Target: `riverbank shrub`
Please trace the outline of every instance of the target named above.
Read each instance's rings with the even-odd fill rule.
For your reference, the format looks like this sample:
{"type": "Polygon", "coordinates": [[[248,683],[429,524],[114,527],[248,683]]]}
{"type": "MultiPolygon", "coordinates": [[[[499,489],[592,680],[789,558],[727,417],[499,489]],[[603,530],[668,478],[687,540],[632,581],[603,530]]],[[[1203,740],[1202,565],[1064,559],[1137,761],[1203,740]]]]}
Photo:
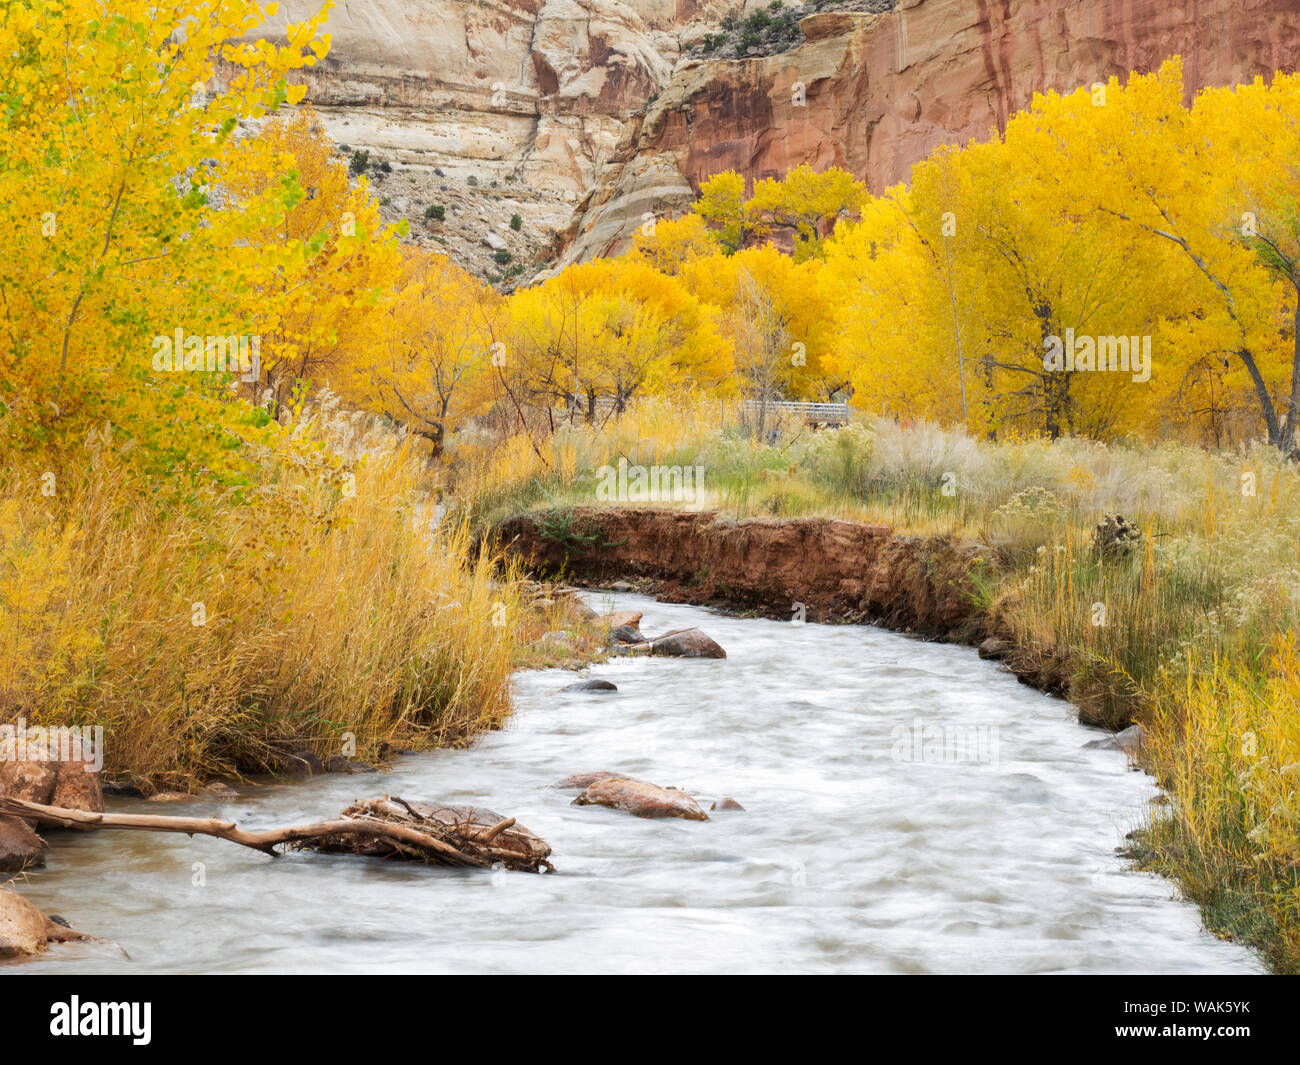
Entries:
{"type": "Polygon", "coordinates": [[[521,612],[516,583],[500,579],[488,555],[470,562],[464,526],[432,527],[424,466],[406,441],[372,430],[345,444],[334,430],[308,421],[250,459],[246,486],[198,485],[181,499],[164,497],[150,478],[129,465],[130,438],[97,437],[48,498],[39,494],[40,468],[12,467],[0,483],[0,702],[5,718],[23,717],[31,724],[81,723],[104,726],[107,774],[145,790],[184,788],[207,779],[279,768],[291,749],[374,757],[385,743],[408,748],[456,743],[505,720],[521,612]]]}
{"type": "Polygon", "coordinates": [[[108,777],[146,790],[186,788],[212,777],[275,768],[291,747],[373,758],[385,742],[414,746],[459,742],[502,721],[521,644],[542,621],[489,556],[471,557],[464,527],[430,522],[439,482],[412,438],[336,412],[307,378],[337,369],[340,351],[382,336],[378,280],[397,262],[397,230],[384,228],[362,172],[365,152],[352,154],[353,183],[308,110],[277,115],[304,95],[290,80],[329,51],[323,11],[289,24],[276,41],[245,39],[275,8],[248,0],[209,5],[17,0],[0,8],[0,244],[4,321],[0,331],[0,722],[102,725],[108,777]]]}

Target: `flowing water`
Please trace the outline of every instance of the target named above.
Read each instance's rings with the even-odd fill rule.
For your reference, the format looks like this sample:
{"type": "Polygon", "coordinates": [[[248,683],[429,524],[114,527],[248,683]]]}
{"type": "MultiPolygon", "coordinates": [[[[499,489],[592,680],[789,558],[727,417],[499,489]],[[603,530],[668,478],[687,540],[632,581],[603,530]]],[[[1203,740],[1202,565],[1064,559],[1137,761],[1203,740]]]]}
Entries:
{"type": "Polygon", "coordinates": [[[20,971],[137,972],[1260,972],[1254,954],[1201,932],[1198,914],[1166,881],[1130,870],[1114,850],[1158,792],[1118,751],[1083,747],[1100,734],[1077,726],[1069,704],[1034,692],[968,648],[928,643],[869,627],[805,625],[731,618],[624,594],[590,598],[601,609],[644,609],[647,634],[698,623],[728,650],[727,660],[617,659],[589,671],[618,684],[617,694],[561,693],[574,676],[557,670],[519,674],[515,719],[468,750],[403,756],[390,774],[328,777],[252,789],[239,802],[163,804],[111,799],[114,810],[221,816],[255,829],[333,817],[354,798],[380,794],[481,805],[515,817],[553,845],[556,875],[439,869],[335,856],[295,854],[273,859],[216,839],[125,832],[60,834],[46,870],[32,875],[23,890],[36,904],[124,947],[131,961],[104,946],[63,945],[20,971]],[[645,820],[602,808],[570,806],[573,794],[548,786],[569,774],[609,768],[689,791],[704,803],[730,795],[746,807],[706,823],[645,820]]]}

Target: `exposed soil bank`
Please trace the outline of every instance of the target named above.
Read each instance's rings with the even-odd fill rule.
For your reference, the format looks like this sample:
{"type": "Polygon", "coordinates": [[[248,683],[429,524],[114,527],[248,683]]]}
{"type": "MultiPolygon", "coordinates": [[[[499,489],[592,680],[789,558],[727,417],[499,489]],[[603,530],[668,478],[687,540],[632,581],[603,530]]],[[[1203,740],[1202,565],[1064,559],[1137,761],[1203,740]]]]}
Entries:
{"type": "MultiPolygon", "coordinates": [[[[888,527],[827,519],[727,519],[714,512],[693,513],[652,508],[575,508],[571,511],[514,515],[493,530],[502,550],[539,575],[590,583],[626,578],[649,579],[660,601],[716,606],[790,620],[801,603],[806,621],[871,623],[933,639],[981,646],[981,655],[1001,659],[1023,682],[1039,690],[1068,697],[1070,670],[1068,649],[1018,645],[1009,624],[979,607],[971,574],[981,558],[992,565],[988,548],[948,537],[900,535],[888,527]]],[[[1124,727],[1130,719],[1102,722],[1079,710],[1083,723],[1124,727]]]]}
{"type": "Polygon", "coordinates": [[[655,580],[660,600],[752,610],[766,617],[790,619],[802,603],[807,621],[875,621],[887,627],[951,641],[972,642],[984,634],[968,574],[979,547],[942,538],[899,536],[887,527],[826,519],[728,520],[713,512],[690,513],[648,508],[577,508],[561,522],[546,514],[513,516],[495,529],[503,549],[538,574],[591,581],[641,577],[655,580]]]}
{"type": "Polygon", "coordinates": [[[988,640],[980,653],[1001,659],[1024,683],[1046,692],[1068,696],[1070,671],[1066,649],[1016,646],[1009,626],[979,607],[971,574],[981,557],[991,565],[988,548],[948,537],[900,535],[887,527],[820,518],[732,520],[711,512],[694,513],[648,508],[590,508],[516,515],[502,521],[493,531],[503,551],[537,574],[588,583],[637,578],[650,579],[660,601],[719,606],[789,621],[802,603],[806,621],[868,622],[938,640],[975,645],[988,640]]]}

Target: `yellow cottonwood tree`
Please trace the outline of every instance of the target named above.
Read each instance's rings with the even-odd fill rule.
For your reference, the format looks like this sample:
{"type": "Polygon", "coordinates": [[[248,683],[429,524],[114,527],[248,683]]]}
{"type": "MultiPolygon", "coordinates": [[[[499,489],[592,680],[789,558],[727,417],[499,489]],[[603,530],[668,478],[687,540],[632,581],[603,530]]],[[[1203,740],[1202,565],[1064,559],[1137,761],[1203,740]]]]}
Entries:
{"type": "Polygon", "coordinates": [[[516,292],[510,302],[512,329],[511,351],[526,369],[531,395],[567,405],[585,404],[585,418],[593,420],[598,397],[609,397],[618,410],[637,392],[676,389],[711,389],[723,386],[731,373],[730,347],[716,329],[712,313],[679,281],[634,258],[596,260],[569,268],[542,284],[516,292]]]}
{"type": "Polygon", "coordinates": [[[347,170],[310,107],[269,120],[256,137],[249,140],[228,169],[222,185],[240,200],[274,193],[276,208],[250,235],[260,249],[273,254],[278,265],[266,279],[246,292],[261,336],[262,376],[282,405],[299,381],[339,380],[348,361],[366,361],[365,349],[375,340],[372,324],[382,312],[390,280],[402,269],[396,236],[406,230],[385,228],[365,177],[351,184],[347,170]]]}
{"type": "Polygon", "coordinates": [[[174,410],[176,379],[160,379],[152,372],[152,338],[175,333],[229,335],[252,331],[239,293],[259,283],[276,265],[248,237],[275,209],[275,189],[232,205],[215,194],[236,148],[232,137],[241,118],[258,118],[303,94],[286,77],[328,51],[328,37],[318,32],[326,11],[288,27],[284,44],[239,40],[275,9],[249,0],[186,1],[165,7],[142,0],[11,0],[0,8],[0,313],[4,320],[0,357],[0,432],[6,444],[63,438],[82,432],[87,421],[131,422],[140,434],[191,432],[216,444],[218,419],[174,410]],[[160,428],[154,403],[164,402],[171,411],[160,428]],[[214,74],[219,61],[227,72],[219,92],[214,74]]]}
{"type": "Polygon", "coordinates": [[[448,434],[473,415],[484,412],[492,400],[493,346],[500,332],[505,300],[495,291],[440,254],[417,249],[406,250],[393,301],[373,323],[379,333],[370,356],[353,364],[351,386],[364,406],[385,415],[431,441],[435,455],[441,453],[448,434]]]}
{"type": "Polygon", "coordinates": [[[831,379],[833,335],[828,295],[820,279],[820,264],[817,260],[799,264],[771,245],[762,245],[727,256],[719,255],[690,261],[679,276],[698,299],[719,309],[723,332],[731,343],[737,383],[745,397],[758,401],[757,432],[761,435],[766,426],[768,405],[782,398],[824,398],[836,383],[831,379]]]}
{"type": "Polygon", "coordinates": [[[1184,105],[1181,61],[1171,58],[1153,75],[1133,75],[1123,88],[1113,79],[1107,87],[1104,106],[1094,106],[1086,93],[1037,98],[1034,110],[1016,120],[1039,131],[1039,143],[1051,147],[1055,165],[1042,169],[1044,194],[1071,201],[1075,210],[1102,213],[1170,252],[1163,276],[1174,270],[1182,280],[1177,298],[1166,306],[1184,358],[1175,371],[1252,396],[1254,414],[1271,444],[1294,451],[1300,386],[1300,341],[1297,337],[1298,293],[1296,204],[1300,189],[1293,164],[1300,146],[1300,82],[1292,75],[1277,74],[1272,83],[1202,91],[1190,109],[1184,105]]]}

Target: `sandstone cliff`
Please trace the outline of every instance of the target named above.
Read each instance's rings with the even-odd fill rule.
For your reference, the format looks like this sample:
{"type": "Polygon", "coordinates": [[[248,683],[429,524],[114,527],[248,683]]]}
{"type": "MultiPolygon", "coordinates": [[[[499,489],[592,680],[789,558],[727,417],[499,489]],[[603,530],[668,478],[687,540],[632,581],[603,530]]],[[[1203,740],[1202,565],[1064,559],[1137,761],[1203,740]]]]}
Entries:
{"type": "MultiPolygon", "coordinates": [[[[661,217],[682,211],[704,177],[732,167],[752,178],[782,173],[803,162],[846,167],[877,189],[906,177],[912,164],[938,145],[987,135],[1044,88],[1069,89],[1133,70],[1151,70],[1170,54],[1183,54],[1189,86],[1220,85],[1294,68],[1300,55],[1300,4],[1287,0],[905,0],[880,15],[851,10],[857,2],[802,18],[803,44],[782,54],[740,59],[694,57],[689,45],[717,26],[736,0],[339,0],[328,25],[335,44],[328,58],[306,74],[311,99],[334,137],[392,163],[402,177],[389,182],[390,213],[410,216],[421,238],[437,239],[459,258],[497,245],[511,212],[523,216],[522,236],[504,235],[517,259],[536,256],[566,263],[622,250],[647,213],[661,217]],[[450,203],[446,229],[422,222],[422,205],[450,203]]],[[[279,35],[286,19],[301,18],[318,0],[288,0],[265,33],[279,35]]]]}
{"type": "Polygon", "coordinates": [[[750,178],[779,175],[801,163],[844,166],[877,190],[907,177],[913,164],[938,145],[985,137],[1043,89],[1071,90],[1127,71],[1151,71],[1170,55],[1182,54],[1188,86],[1224,85],[1295,68],[1300,60],[1300,7],[1291,0],[974,0],[902,0],[893,11],[876,15],[824,11],[801,21],[806,43],[791,52],[760,59],[682,63],[648,112],[634,120],[617,151],[551,250],[563,264],[623,249],[647,212],[661,217],[682,211],[703,179],[723,169],[737,169],[750,178]]]}

